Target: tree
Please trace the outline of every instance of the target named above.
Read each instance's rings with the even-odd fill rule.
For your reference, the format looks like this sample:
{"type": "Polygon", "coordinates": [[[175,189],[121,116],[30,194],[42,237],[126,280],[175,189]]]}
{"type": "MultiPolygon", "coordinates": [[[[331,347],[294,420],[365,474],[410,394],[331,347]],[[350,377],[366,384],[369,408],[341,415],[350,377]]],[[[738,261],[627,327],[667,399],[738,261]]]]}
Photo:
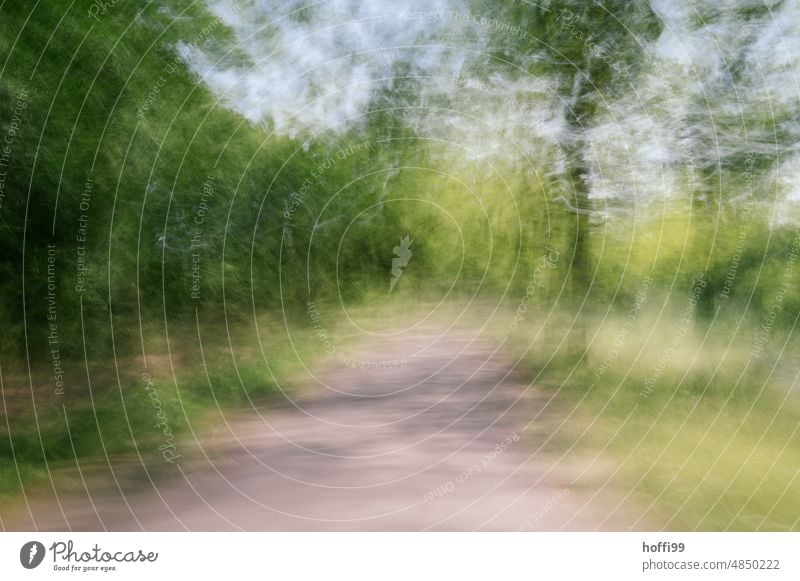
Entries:
{"type": "Polygon", "coordinates": [[[508,34],[505,26],[497,26],[493,38],[497,56],[519,67],[523,74],[548,76],[556,79],[557,93],[554,97],[560,101],[564,114],[561,148],[563,165],[560,172],[562,191],[554,192],[553,199],[564,201],[568,211],[574,214],[573,229],[573,258],[570,266],[573,298],[581,299],[591,286],[588,239],[592,207],[587,160],[587,132],[606,103],[630,87],[641,67],[646,43],[657,37],[661,29],[660,23],[647,2],[619,0],[601,1],[579,0],[555,0],[538,3],[520,1],[508,4],[498,0],[490,3],[490,12],[497,15],[496,21],[512,23],[522,29],[522,34],[508,34]]]}

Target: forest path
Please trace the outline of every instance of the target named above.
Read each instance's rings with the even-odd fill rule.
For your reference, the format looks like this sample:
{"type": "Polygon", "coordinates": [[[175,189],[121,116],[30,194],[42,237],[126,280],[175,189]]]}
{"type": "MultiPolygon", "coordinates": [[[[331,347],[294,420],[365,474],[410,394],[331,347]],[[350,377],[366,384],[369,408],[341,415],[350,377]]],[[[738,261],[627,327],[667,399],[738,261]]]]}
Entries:
{"type": "Polygon", "coordinates": [[[333,357],[305,380],[318,386],[281,409],[254,410],[229,416],[213,436],[204,436],[195,441],[199,459],[177,465],[174,476],[129,486],[105,483],[88,485],[89,492],[36,503],[17,518],[4,518],[6,529],[89,530],[563,530],[626,529],[634,520],[627,509],[612,512],[620,497],[605,484],[605,476],[590,474],[600,463],[581,462],[543,445],[563,419],[545,395],[523,381],[513,369],[513,361],[497,344],[478,334],[419,325],[396,336],[377,338],[344,363],[333,357]]]}

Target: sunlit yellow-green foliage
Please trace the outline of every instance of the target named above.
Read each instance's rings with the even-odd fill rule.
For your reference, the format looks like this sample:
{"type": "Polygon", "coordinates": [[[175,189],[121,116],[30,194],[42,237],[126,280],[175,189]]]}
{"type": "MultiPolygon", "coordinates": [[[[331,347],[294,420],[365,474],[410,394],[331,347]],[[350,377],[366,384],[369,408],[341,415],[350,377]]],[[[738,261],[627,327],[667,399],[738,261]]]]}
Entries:
{"type": "Polygon", "coordinates": [[[685,323],[686,304],[672,304],[652,287],[629,304],[627,314],[616,310],[603,317],[583,317],[583,328],[567,313],[530,312],[524,328],[512,338],[517,354],[527,349],[526,361],[537,385],[555,398],[571,421],[560,425],[548,444],[559,450],[571,449],[570,458],[581,458],[595,466],[574,484],[605,489],[619,510],[628,510],[623,501],[630,499],[639,510],[637,527],[650,528],[657,522],[678,530],[794,530],[800,526],[797,473],[800,408],[793,397],[797,372],[779,352],[798,348],[797,340],[785,330],[773,332],[770,341],[773,346],[769,353],[756,350],[756,325],[723,324],[710,329],[695,318],[685,323]],[[576,357],[570,337],[585,331],[588,347],[576,357]],[[624,491],[620,498],[614,496],[614,490],[624,491]]]}

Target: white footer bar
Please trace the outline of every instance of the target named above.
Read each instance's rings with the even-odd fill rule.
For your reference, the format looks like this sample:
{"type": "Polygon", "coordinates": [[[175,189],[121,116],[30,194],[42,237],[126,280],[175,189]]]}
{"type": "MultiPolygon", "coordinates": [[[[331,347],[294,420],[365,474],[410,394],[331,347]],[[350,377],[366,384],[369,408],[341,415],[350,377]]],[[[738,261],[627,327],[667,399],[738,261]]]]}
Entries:
{"type": "Polygon", "coordinates": [[[800,580],[800,533],[4,533],[0,535],[0,579],[46,579],[53,578],[125,580],[180,579],[184,581],[212,579],[345,580],[349,581],[432,580],[603,579],[800,580]]]}

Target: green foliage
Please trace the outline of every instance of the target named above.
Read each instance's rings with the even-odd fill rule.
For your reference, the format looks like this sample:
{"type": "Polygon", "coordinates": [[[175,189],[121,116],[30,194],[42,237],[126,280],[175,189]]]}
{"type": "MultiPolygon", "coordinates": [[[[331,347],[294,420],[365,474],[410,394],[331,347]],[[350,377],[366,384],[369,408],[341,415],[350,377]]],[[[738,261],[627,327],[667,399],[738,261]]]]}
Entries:
{"type": "MultiPolygon", "coordinates": [[[[797,228],[775,226],[771,191],[740,176],[742,164],[758,176],[774,168],[775,158],[733,147],[711,165],[702,150],[699,186],[681,176],[671,198],[641,214],[632,202],[600,217],[600,203],[589,198],[586,132],[653,68],[647,47],[664,29],[646,1],[480,2],[481,14],[519,27],[521,34],[491,28],[488,58],[465,65],[464,73],[490,86],[493,72],[509,82],[530,78],[550,78],[565,128],[559,143],[542,145],[529,159],[475,159],[409,121],[424,86],[409,63],[400,63],[392,86],[380,91],[360,127],[295,137],[276,132],[274,122],[252,123],[227,110],[178,57],[178,44],[189,39],[217,54],[230,45],[231,33],[200,4],[120,2],[96,20],[89,15],[89,0],[69,5],[5,3],[0,10],[0,54],[9,57],[0,77],[0,135],[5,135],[24,101],[0,211],[0,350],[9,433],[0,438],[0,490],[13,490],[21,479],[41,482],[49,466],[108,454],[153,455],[164,435],[153,429],[153,400],[142,384],[142,372],[152,373],[159,403],[176,435],[183,435],[221,409],[279,396],[302,356],[324,351],[308,314],[309,299],[327,313],[356,305],[379,306],[377,320],[422,298],[503,298],[512,311],[526,295],[533,310],[520,324],[520,337],[538,346],[526,354],[525,365],[538,382],[564,386],[560,393],[607,427],[637,411],[622,433],[594,443],[626,459],[624,473],[651,497],[675,506],[679,526],[747,528],[753,515],[736,517],[706,502],[728,491],[745,512],[768,515],[768,529],[793,525],[760,500],[791,485],[788,473],[772,466],[736,464],[736,449],[765,458],[794,457],[782,447],[797,441],[786,427],[796,420],[796,409],[781,407],[762,365],[796,323],[800,300],[797,284],[797,228]],[[639,392],[676,332],[665,316],[639,326],[608,372],[594,376],[646,279],[652,311],[680,319],[698,289],[682,350],[658,380],[673,388],[643,399],[639,392]],[[64,398],[54,397],[48,294],[53,286],[59,354],[67,378],[64,398]],[[767,349],[746,382],[736,383],[737,355],[746,358],[768,320],[767,349]],[[390,296],[393,249],[407,235],[414,255],[390,296]],[[686,496],[694,464],[712,462],[722,457],[720,471],[686,496]],[[631,434],[651,433],[640,449],[630,449],[631,434]],[[712,348],[697,339],[714,323],[712,348]],[[693,440],[705,443],[688,457],[679,453],[693,440]],[[542,267],[544,256],[559,258],[542,267]]],[[[772,117],[749,109],[743,126],[784,143],[792,138],[791,111],[772,117]]],[[[735,136],[739,121],[725,118],[718,126],[735,136]]],[[[523,93],[521,105],[537,104],[541,97],[523,93]]],[[[447,98],[434,95],[431,102],[447,111],[447,98]]],[[[763,12],[747,9],[745,18],[764,18],[763,12]]],[[[687,120],[701,126],[706,110],[687,120]]]]}

